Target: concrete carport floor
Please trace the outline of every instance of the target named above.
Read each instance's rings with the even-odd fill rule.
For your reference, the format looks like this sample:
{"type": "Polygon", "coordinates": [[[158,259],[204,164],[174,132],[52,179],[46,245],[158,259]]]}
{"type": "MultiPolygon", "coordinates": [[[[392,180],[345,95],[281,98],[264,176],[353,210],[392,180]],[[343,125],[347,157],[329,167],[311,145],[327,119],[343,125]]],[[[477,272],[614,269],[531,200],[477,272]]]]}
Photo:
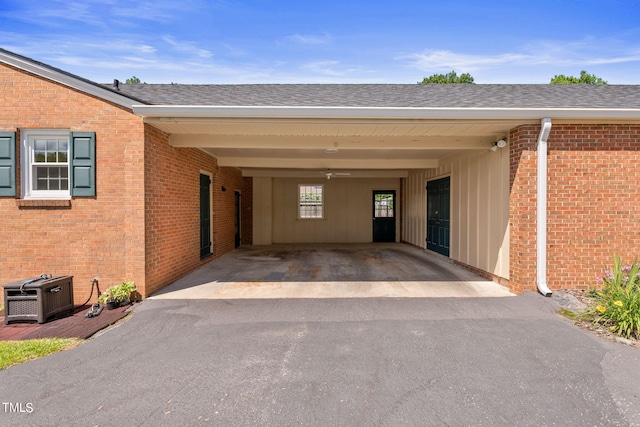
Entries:
{"type": "Polygon", "coordinates": [[[446,258],[403,243],[364,243],[360,244],[277,244],[266,246],[243,246],[211,262],[153,295],[151,299],[252,299],[275,298],[359,298],[382,297],[490,297],[513,296],[507,288],[454,265],[446,258]]]}

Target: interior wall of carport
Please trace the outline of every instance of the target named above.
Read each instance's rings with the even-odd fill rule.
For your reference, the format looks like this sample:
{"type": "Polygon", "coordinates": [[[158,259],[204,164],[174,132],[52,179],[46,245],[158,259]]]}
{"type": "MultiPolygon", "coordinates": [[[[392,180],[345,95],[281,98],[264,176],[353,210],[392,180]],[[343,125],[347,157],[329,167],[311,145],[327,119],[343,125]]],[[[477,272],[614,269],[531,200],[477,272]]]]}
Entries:
{"type": "MultiPolygon", "coordinates": [[[[396,190],[396,201],[400,196],[400,178],[374,178],[370,179],[341,177],[328,180],[324,179],[253,177],[253,244],[260,245],[276,243],[356,243],[371,242],[373,238],[372,203],[374,190],[396,190]],[[324,184],[324,219],[298,219],[298,186],[302,184],[324,184]]],[[[396,211],[396,242],[400,239],[400,229],[399,216],[396,211]]]]}
{"type": "Polygon", "coordinates": [[[450,258],[455,262],[478,272],[501,283],[507,284],[509,277],[509,154],[508,149],[488,150],[467,152],[441,161],[441,166],[434,169],[410,172],[404,185],[402,240],[415,246],[426,248],[427,226],[427,208],[426,185],[429,180],[450,176],[450,198],[451,207],[450,230],[450,258]]]}
{"type": "Polygon", "coordinates": [[[174,148],[169,143],[169,135],[147,124],[145,130],[145,210],[146,286],[143,296],[147,296],[212,260],[234,249],[235,245],[235,191],[243,192],[243,180],[241,171],[235,168],[219,167],[216,158],[196,148],[174,148]],[[199,179],[202,172],[212,176],[211,197],[212,256],[200,258],[200,186],[199,179]]]}

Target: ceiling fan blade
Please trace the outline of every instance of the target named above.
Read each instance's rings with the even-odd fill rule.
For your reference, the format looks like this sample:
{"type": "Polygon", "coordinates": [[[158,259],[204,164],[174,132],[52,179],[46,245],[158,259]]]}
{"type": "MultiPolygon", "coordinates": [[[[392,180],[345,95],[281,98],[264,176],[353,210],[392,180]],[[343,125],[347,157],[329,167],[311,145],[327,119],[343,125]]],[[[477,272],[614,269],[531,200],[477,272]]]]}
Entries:
{"type": "Polygon", "coordinates": [[[352,173],[344,172],[332,172],[329,170],[325,171],[327,172],[323,172],[327,178],[328,179],[332,178],[330,177],[346,176],[350,176],[351,174],[352,173]]]}

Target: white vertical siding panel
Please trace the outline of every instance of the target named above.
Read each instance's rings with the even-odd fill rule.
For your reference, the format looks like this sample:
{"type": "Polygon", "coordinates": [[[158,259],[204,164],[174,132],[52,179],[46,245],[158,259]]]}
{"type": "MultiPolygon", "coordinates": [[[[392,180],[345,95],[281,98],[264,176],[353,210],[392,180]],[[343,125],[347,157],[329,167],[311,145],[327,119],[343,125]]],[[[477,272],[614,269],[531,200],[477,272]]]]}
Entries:
{"type": "Polygon", "coordinates": [[[469,200],[469,159],[465,158],[459,162],[459,173],[460,179],[455,188],[459,198],[458,213],[458,219],[456,227],[459,234],[458,242],[459,246],[458,255],[458,260],[465,263],[469,264],[469,253],[470,249],[469,244],[469,235],[471,234],[471,230],[469,230],[469,217],[470,213],[469,200]]]}
{"type": "Polygon", "coordinates": [[[509,278],[509,241],[508,218],[509,188],[509,153],[507,149],[496,151],[470,152],[468,156],[451,159],[438,168],[421,171],[411,171],[406,180],[403,241],[426,248],[426,180],[447,176],[451,176],[451,237],[450,258],[470,265],[504,278],[509,278]]]}
{"type": "Polygon", "coordinates": [[[272,243],[272,178],[256,177],[253,180],[254,189],[253,192],[253,244],[258,245],[268,245],[272,243]]]}
{"type": "Polygon", "coordinates": [[[426,171],[412,171],[405,181],[404,208],[403,217],[404,223],[402,240],[417,246],[426,248],[426,192],[425,188],[426,182],[426,171]]]}
{"type": "Polygon", "coordinates": [[[488,154],[484,153],[474,158],[475,162],[478,166],[477,192],[478,220],[476,224],[478,237],[477,242],[476,264],[484,270],[488,270],[491,244],[494,239],[491,233],[493,229],[491,222],[493,205],[492,200],[494,196],[493,188],[490,184],[490,180],[492,172],[492,165],[488,154]],[[487,160],[489,161],[487,166],[487,160]]]}

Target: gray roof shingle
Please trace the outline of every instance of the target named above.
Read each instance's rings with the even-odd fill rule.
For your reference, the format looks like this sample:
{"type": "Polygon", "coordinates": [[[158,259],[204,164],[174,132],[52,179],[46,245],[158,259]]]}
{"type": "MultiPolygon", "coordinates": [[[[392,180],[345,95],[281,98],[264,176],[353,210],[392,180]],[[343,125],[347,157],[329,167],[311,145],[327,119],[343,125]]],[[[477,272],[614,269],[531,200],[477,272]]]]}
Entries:
{"type": "Polygon", "coordinates": [[[640,109],[640,85],[593,85],[467,84],[456,85],[386,84],[251,84],[229,85],[153,84],[120,84],[119,90],[121,94],[139,99],[155,105],[242,106],[294,106],[317,107],[407,107],[460,108],[562,108],[640,109]]]}

